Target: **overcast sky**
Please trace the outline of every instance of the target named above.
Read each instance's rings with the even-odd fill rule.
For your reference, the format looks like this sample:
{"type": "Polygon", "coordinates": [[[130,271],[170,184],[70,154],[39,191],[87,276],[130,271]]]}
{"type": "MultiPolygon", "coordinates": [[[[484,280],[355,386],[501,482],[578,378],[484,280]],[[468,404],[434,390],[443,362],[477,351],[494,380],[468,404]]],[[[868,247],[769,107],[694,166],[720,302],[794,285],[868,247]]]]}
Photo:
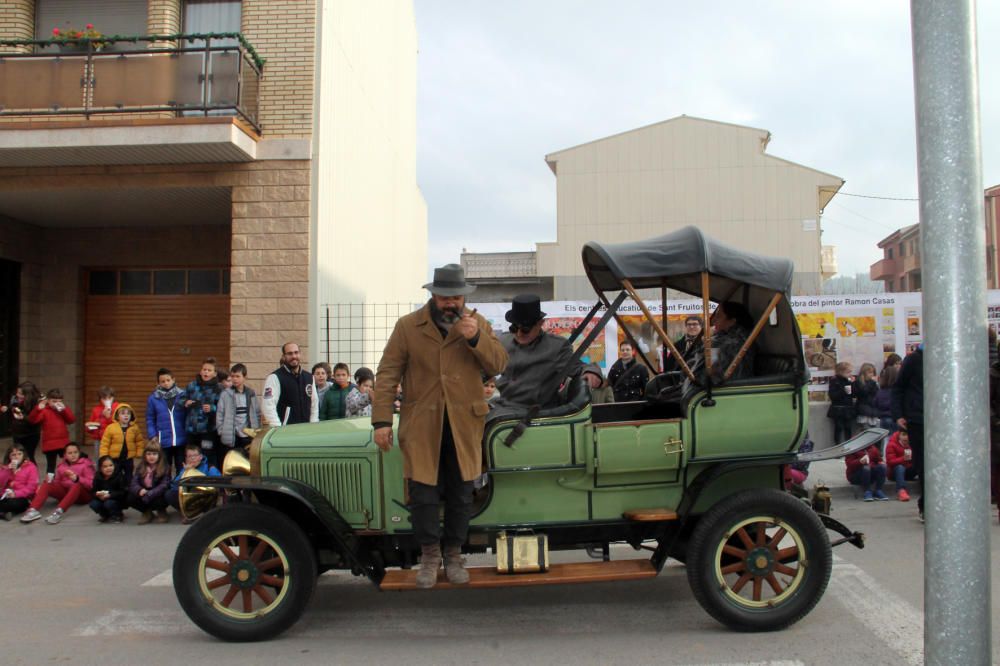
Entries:
{"type": "MultiPolygon", "coordinates": [[[[416,0],[418,40],[418,180],[428,205],[430,266],[456,261],[462,248],[478,252],[534,249],[535,242],[556,240],[555,178],[543,160],[547,153],[685,114],[766,129],[773,134],[767,153],[836,175],[847,181],[842,192],[885,197],[916,198],[917,186],[909,3],[901,0],[844,0],[834,3],[783,1],[694,3],[659,0],[416,0]]],[[[837,195],[823,214],[824,244],[837,245],[841,275],[864,271],[881,256],[875,243],[895,229],[918,221],[918,204],[837,195]]],[[[1000,35],[1000,6],[993,0],[979,2],[978,29],[984,187],[1000,183],[1000,47],[984,37],[1000,35]]]]}

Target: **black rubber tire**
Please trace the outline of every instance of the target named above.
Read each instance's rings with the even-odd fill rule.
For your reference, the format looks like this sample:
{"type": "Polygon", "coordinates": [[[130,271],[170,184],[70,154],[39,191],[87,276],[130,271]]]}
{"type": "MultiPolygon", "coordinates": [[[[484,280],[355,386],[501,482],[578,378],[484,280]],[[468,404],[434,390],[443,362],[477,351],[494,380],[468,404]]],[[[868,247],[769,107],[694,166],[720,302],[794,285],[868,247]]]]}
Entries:
{"type": "Polygon", "coordinates": [[[189,528],[179,543],[173,562],[173,577],[175,593],[182,608],[195,625],[210,634],[225,641],[244,642],[268,640],[282,633],[299,619],[310,601],[317,583],[317,566],[314,548],[300,528],[293,521],[276,509],[259,504],[237,503],[224,505],[206,514],[189,528]],[[244,531],[249,535],[259,534],[280,548],[287,562],[287,569],[284,573],[287,588],[282,595],[276,595],[272,607],[265,614],[246,619],[230,617],[216,607],[202,590],[199,569],[202,565],[202,558],[219,537],[228,533],[244,531]]]}
{"type": "Polygon", "coordinates": [[[737,493],[719,502],[700,518],[692,536],[688,551],[687,571],[690,587],[699,604],[714,618],[731,629],[749,632],[774,631],[790,626],[808,614],[822,598],[832,572],[832,551],[826,530],[814,512],[789,494],[773,489],[752,489],[737,493]],[[738,544],[735,537],[726,538],[728,534],[743,521],[760,516],[772,517],[790,526],[797,534],[805,551],[806,562],[803,567],[801,552],[794,562],[804,573],[788,596],[770,606],[752,607],[753,599],[738,601],[731,596],[732,587],[720,583],[722,564],[715,561],[723,543],[738,544]]]}

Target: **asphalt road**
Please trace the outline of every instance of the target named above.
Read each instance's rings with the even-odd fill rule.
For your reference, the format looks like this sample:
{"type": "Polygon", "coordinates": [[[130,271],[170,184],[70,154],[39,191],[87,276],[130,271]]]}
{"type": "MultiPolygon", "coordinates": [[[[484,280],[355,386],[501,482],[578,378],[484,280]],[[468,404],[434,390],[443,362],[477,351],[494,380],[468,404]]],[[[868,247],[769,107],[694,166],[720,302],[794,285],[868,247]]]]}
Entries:
{"type": "MultiPolygon", "coordinates": [[[[714,622],[694,601],[682,566],[671,564],[657,579],[624,583],[501,589],[386,593],[375,590],[368,582],[340,574],[324,575],[304,619],[279,639],[263,644],[224,644],[199,631],[179,609],[169,578],[173,552],[183,529],[175,516],[169,525],[136,526],[134,517],[123,525],[99,525],[87,507],[75,507],[60,525],[0,523],[3,582],[0,596],[2,664],[174,664],[194,661],[203,664],[313,663],[438,664],[551,663],[780,664],[922,664],[923,527],[916,519],[916,502],[861,503],[843,483],[842,463],[836,461],[815,466],[810,482],[820,478],[835,484],[833,515],[853,529],[868,533],[868,548],[837,547],[833,577],[822,601],[808,617],[782,633],[737,635],[714,622]]],[[[1000,547],[1000,527],[993,518],[991,549],[1000,547]]],[[[1000,631],[993,631],[993,654],[1000,657],[1000,631]]],[[[641,556],[625,547],[613,549],[614,556],[641,556]]],[[[994,616],[1000,582],[993,576],[994,616]]]]}

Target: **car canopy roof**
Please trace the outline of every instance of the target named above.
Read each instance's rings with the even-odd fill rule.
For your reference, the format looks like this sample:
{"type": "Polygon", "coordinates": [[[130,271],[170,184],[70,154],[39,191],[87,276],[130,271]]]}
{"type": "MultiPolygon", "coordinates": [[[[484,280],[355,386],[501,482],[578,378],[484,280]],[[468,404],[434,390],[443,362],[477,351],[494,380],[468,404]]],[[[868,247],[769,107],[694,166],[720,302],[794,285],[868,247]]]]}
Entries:
{"type": "Polygon", "coordinates": [[[590,282],[598,293],[622,290],[627,280],[635,290],[667,288],[702,298],[702,274],[708,273],[708,299],[716,303],[732,300],[742,303],[756,320],[766,311],[775,294],[782,294],[769,324],[763,327],[756,341],[758,353],[782,356],[793,360],[795,373],[804,380],[807,374],[802,357],[802,344],[799,329],[790,305],[790,296],[794,266],[788,259],[765,256],[737,249],[708,237],[698,228],[688,226],[674,232],[646,240],[614,244],[592,241],[585,244],[582,251],[583,264],[590,282]]]}
{"type": "Polygon", "coordinates": [[[711,273],[711,299],[717,302],[730,297],[736,287],[742,284],[748,284],[770,292],[790,293],[794,265],[790,260],[759,255],[737,249],[708,237],[699,228],[688,226],[674,232],[650,239],[625,243],[608,244],[591,241],[583,246],[583,263],[588,276],[596,291],[602,292],[622,289],[622,280],[628,279],[636,289],[665,287],[701,297],[701,272],[711,273]]]}

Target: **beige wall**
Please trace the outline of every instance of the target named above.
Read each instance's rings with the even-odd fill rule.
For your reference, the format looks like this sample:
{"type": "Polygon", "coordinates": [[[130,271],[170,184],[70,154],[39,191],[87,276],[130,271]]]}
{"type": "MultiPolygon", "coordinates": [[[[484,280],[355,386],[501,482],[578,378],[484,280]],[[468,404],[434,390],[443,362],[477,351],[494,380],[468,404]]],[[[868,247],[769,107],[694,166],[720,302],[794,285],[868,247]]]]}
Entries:
{"type": "Polygon", "coordinates": [[[792,258],[796,268],[796,292],[819,293],[821,281],[820,187],[839,189],[842,179],[765,154],[768,131],[687,117],[682,117],[548,155],[557,172],[557,242],[538,244],[538,274],[555,276],[555,299],[589,298],[591,291],[585,280],[580,260],[581,247],[586,241],[622,242],[652,237],[694,224],[713,237],[749,251],[792,258]],[[802,223],[808,220],[815,222],[811,231],[802,223]]]}
{"type": "MultiPolygon", "coordinates": [[[[385,303],[418,302],[426,297],[420,287],[426,275],[426,207],[416,184],[416,74],[417,40],[411,2],[375,3],[362,0],[322,1],[319,115],[314,145],[316,159],[314,225],[315,273],[312,280],[313,311],[326,303],[385,303]]],[[[366,361],[381,350],[385,340],[372,338],[366,342],[366,361]]],[[[338,350],[336,343],[330,347],[333,361],[338,350]]],[[[310,343],[318,345],[318,331],[310,343]]]]}
{"type": "MultiPolygon", "coordinates": [[[[34,0],[0,0],[0,38],[15,40],[30,40],[34,38],[34,0]]],[[[29,52],[31,47],[21,47],[10,49],[16,51],[29,52]]]]}

